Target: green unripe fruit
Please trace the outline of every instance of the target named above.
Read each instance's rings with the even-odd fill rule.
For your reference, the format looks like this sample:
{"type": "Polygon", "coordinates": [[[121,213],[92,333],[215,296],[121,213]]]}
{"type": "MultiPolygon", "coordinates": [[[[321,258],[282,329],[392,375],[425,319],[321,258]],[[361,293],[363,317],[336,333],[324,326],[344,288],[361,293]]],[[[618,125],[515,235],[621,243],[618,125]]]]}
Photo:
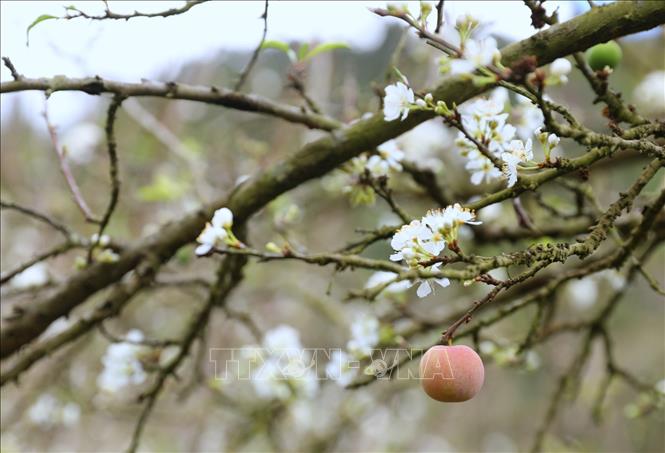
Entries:
{"type": "Polygon", "coordinates": [[[595,71],[601,70],[608,66],[613,69],[617,67],[622,57],[622,51],[620,46],[614,41],[610,41],[603,44],[599,44],[587,50],[586,55],[587,61],[590,67],[595,71]]]}

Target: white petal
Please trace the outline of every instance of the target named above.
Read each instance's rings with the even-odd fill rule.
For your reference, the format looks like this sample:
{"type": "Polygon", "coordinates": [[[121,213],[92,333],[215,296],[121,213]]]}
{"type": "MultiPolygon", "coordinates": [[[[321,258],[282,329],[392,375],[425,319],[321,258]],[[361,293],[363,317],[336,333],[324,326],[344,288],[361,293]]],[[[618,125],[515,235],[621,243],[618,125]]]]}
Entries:
{"type": "Polygon", "coordinates": [[[422,281],[417,290],[417,296],[421,298],[423,298],[430,294],[432,290],[431,289],[429,283],[426,281],[422,281]]]}
{"type": "Polygon", "coordinates": [[[233,223],[233,215],[231,210],[226,207],[216,210],[212,219],[212,225],[219,228],[224,227],[230,228],[233,223]]]}
{"type": "Polygon", "coordinates": [[[205,255],[211,251],[213,247],[207,244],[203,244],[198,246],[195,250],[195,254],[199,256],[205,255]]]}
{"type": "Polygon", "coordinates": [[[403,258],[403,256],[401,252],[397,252],[393,254],[388,258],[392,261],[401,261],[403,258]]]}
{"type": "Polygon", "coordinates": [[[445,278],[441,278],[443,279],[435,279],[435,282],[441,286],[442,287],[447,287],[451,284],[450,283],[449,279],[445,278]]]}

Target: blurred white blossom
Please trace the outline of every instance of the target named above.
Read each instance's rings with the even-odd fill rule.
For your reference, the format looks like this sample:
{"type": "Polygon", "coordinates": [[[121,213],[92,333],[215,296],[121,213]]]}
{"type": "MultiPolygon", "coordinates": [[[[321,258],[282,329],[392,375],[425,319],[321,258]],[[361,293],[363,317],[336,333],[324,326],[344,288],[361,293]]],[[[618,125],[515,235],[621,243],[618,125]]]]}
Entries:
{"type": "Polygon", "coordinates": [[[549,68],[550,72],[550,76],[545,83],[552,84],[566,84],[568,81],[568,75],[571,71],[572,67],[571,62],[564,58],[558,58],[551,63],[549,68]]]}
{"type": "Polygon", "coordinates": [[[70,427],[75,425],[79,422],[80,416],[80,408],[78,404],[70,402],[64,404],[51,394],[42,394],[28,410],[28,419],[34,424],[44,428],[50,428],[59,425],[70,427]]]}
{"type": "Polygon", "coordinates": [[[93,158],[95,149],[98,147],[104,138],[104,132],[101,127],[94,123],[88,122],[84,122],[74,126],[66,131],[60,138],[61,147],[66,150],[66,156],[73,162],[81,165],[89,163],[93,158]]]}
{"type": "Polygon", "coordinates": [[[636,86],[633,92],[633,98],[639,109],[643,110],[645,114],[654,115],[661,115],[665,114],[665,71],[661,70],[651,72],[645,76],[643,80],[636,86]]]}
{"type": "Polygon", "coordinates": [[[590,277],[570,281],[567,285],[567,290],[570,296],[570,303],[576,308],[580,310],[586,310],[595,304],[598,299],[598,286],[596,281],[590,277]]]}
{"type": "Polygon", "coordinates": [[[487,66],[500,59],[500,53],[498,49],[496,40],[491,37],[480,40],[470,39],[466,41],[461,58],[454,58],[449,60],[450,68],[450,73],[454,75],[458,74],[471,73],[477,68],[483,66],[487,66]]]}
{"type": "Polygon", "coordinates": [[[380,327],[379,321],[375,317],[367,315],[362,315],[351,324],[351,338],[347,344],[347,348],[355,357],[364,357],[370,355],[374,347],[379,343],[380,337],[379,333],[380,327]]]}
{"type": "Polygon", "coordinates": [[[263,351],[266,355],[260,365],[251,376],[252,384],[257,395],[265,399],[277,399],[283,401],[299,397],[312,398],[318,391],[318,377],[310,362],[311,358],[309,353],[302,348],[298,331],[288,325],[280,325],[266,332],[263,341],[263,351]]]}
{"type": "Polygon", "coordinates": [[[131,342],[120,342],[109,345],[105,354],[102,358],[104,368],[102,372],[98,377],[97,382],[99,388],[110,393],[115,393],[128,386],[141,384],[146,380],[147,376],[141,361],[141,357],[146,351],[146,347],[132,343],[143,341],[143,335],[141,331],[135,329],[127,333],[126,340],[131,342]]]}
{"type": "MultiPolygon", "coordinates": [[[[370,289],[387,283],[393,281],[397,274],[392,272],[382,271],[378,271],[371,275],[367,281],[365,287],[366,289],[370,289]]],[[[390,283],[383,291],[390,293],[397,293],[402,292],[409,288],[411,285],[407,280],[403,280],[392,283],[390,283]]]]}
{"type": "Polygon", "coordinates": [[[42,262],[34,264],[12,278],[11,285],[15,288],[20,289],[43,285],[49,281],[49,276],[46,264],[42,262]]]}
{"type": "Polygon", "coordinates": [[[335,381],[337,385],[344,387],[350,384],[356,376],[358,372],[358,367],[351,367],[352,363],[357,363],[350,355],[343,351],[335,350],[331,355],[330,360],[326,366],[326,375],[331,379],[335,381]]]}
{"type": "Polygon", "coordinates": [[[518,137],[523,140],[525,140],[531,137],[535,130],[542,127],[544,123],[544,118],[540,109],[531,102],[527,97],[517,95],[517,105],[514,106],[511,112],[511,122],[515,125],[518,137]]]}

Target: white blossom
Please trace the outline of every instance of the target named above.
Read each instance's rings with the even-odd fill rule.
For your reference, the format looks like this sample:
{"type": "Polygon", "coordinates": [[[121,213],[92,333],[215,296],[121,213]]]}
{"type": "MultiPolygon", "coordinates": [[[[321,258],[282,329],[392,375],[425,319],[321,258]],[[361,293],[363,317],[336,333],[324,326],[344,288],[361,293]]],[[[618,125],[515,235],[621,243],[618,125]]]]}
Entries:
{"type": "Polygon", "coordinates": [[[42,262],[38,262],[19,273],[11,279],[11,285],[15,288],[26,288],[43,285],[49,281],[49,277],[46,264],[42,262]]]}
{"type": "Polygon", "coordinates": [[[397,252],[390,256],[390,260],[395,261],[405,260],[410,266],[417,265],[417,262],[430,259],[436,257],[445,247],[445,241],[441,238],[434,235],[431,230],[418,220],[414,220],[408,224],[403,226],[396,232],[391,241],[391,247],[397,252]]]}
{"type": "Polygon", "coordinates": [[[66,131],[66,133],[61,136],[60,143],[63,149],[66,150],[66,157],[73,162],[77,164],[82,165],[89,163],[93,158],[95,150],[100,144],[104,137],[104,132],[100,126],[94,123],[88,122],[84,122],[74,126],[66,131]]]}
{"type": "Polygon", "coordinates": [[[565,75],[569,74],[572,68],[571,63],[567,59],[563,58],[558,58],[551,63],[550,68],[550,73],[557,75],[565,75]]]}
{"type": "Polygon", "coordinates": [[[264,347],[270,354],[284,354],[290,357],[297,356],[302,348],[298,331],[287,325],[280,325],[266,332],[263,342],[264,347]]]}
{"type": "MultiPolygon", "coordinates": [[[[302,347],[298,331],[288,325],[280,325],[266,332],[263,341],[263,351],[267,354],[260,366],[252,375],[252,384],[258,396],[267,399],[276,399],[284,401],[301,396],[308,398],[314,397],[318,390],[318,377],[309,364],[310,356],[302,347]]],[[[247,349],[250,358],[257,358],[258,349],[254,347],[247,349]]]]}
{"type": "Polygon", "coordinates": [[[655,388],[659,393],[664,394],[665,394],[665,379],[661,379],[655,386],[655,388]]]}
{"type": "Polygon", "coordinates": [[[495,39],[490,37],[479,41],[471,39],[467,40],[464,47],[462,58],[450,60],[450,70],[451,74],[460,74],[473,72],[477,67],[490,65],[495,60],[500,59],[500,53],[497,47],[497,43],[495,39]]]}
{"type": "Polygon", "coordinates": [[[616,291],[621,290],[626,284],[626,277],[615,269],[606,269],[596,274],[596,277],[602,278],[616,291]]]}
{"type": "Polygon", "coordinates": [[[81,410],[79,405],[71,402],[66,404],[62,407],[61,414],[61,420],[63,425],[71,427],[75,425],[79,422],[81,410]]]}
{"type": "MultiPolygon", "coordinates": [[[[489,99],[478,99],[459,108],[462,115],[462,124],[466,132],[478,142],[483,143],[491,154],[498,158],[515,134],[516,130],[514,126],[506,123],[508,113],[503,113],[504,105],[499,95],[489,99]]],[[[471,181],[475,186],[484,182],[490,182],[500,177],[502,173],[487,156],[480,152],[474,142],[467,138],[465,133],[460,130],[456,143],[462,155],[468,159],[465,167],[471,174],[471,181]]]]}
{"type": "Polygon", "coordinates": [[[464,115],[473,117],[473,119],[478,120],[487,117],[491,117],[502,114],[504,111],[505,102],[502,102],[500,95],[499,97],[491,97],[488,99],[480,98],[461,106],[459,110],[464,115]]]}
{"type": "MultiPolygon", "coordinates": [[[[410,268],[423,269],[433,271],[438,271],[442,263],[436,262],[428,266],[421,264],[426,261],[431,261],[437,257],[448,244],[456,246],[459,229],[463,224],[477,225],[483,222],[476,220],[475,213],[457,204],[442,209],[430,210],[421,220],[414,220],[407,225],[402,226],[394,235],[391,241],[391,246],[396,252],[389,257],[394,261],[404,260],[410,268]]],[[[411,282],[412,285],[419,282],[417,293],[418,297],[424,297],[432,293],[433,287],[429,280],[417,280],[411,282]]],[[[433,278],[434,282],[443,287],[449,286],[450,282],[447,278],[433,278]]]]}
{"type": "Polygon", "coordinates": [[[33,424],[39,425],[45,427],[49,427],[55,425],[57,422],[57,413],[59,409],[59,404],[57,399],[51,394],[42,394],[30,408],[28,412],[28,417],[33,424]]]}
{"type": "MultiPolygon", "coordinates": [[[[427,296],[433,292],[433,287],[429,280],[422,280],[419,285],[416,292],[418,297],[422,298],[427,296]]],[[[433,280],[440,286],[444,288],[450,285],[449,279],[445,278],[434,278],[433,280]]],[[[436,263],[429,267],[430,270],[439,270],[441,263],[436,263]]]]}
{"type": "Polygon", "coordinates": [[[335,350],[331,355],[330,360],[326,366],[326,375],[341,387],[345,387],[351,383],[358,373],[358,365],[353,368],[352,363],[358,363],[350,355],[343,351],[339,350],[335,350]]]}
{"type": "Polygon", "coordinates": [[[550,73],[556,83],[565,84],[568,80],[568,75],[572,69],[572,65],[567,59],[563,58],[558,58],[551,63],[550,68],[550,73]]]}
{"type": "Polygon", "coordinates": [[[64,404],[51,394],[42,394],[28,410],[28,417],[31,423],[38,425],[44,428],[50,428],[59,425],[70,427],[75,425],[79,422],[80,416],[80,408],[78,404],[70,402],[64,404]]]}
{"type": "Polygon", "coordinates": [[[533,104],[529,99],[523,96],[518,96],[517,98],[518,102],[511,112],[511,120],[516,128],[518,137],[525,140],[531,137],[535,130],[543,126],[544,122],[544,117],[540,109],[533,104]]]}
{"type": "Polygon", "coordinates": [[[401,117],[401,121],[407,118],[411,107],[415,101],[415,96],[413,91],[402,82],[397,82],[396,84],[385,87],[384,105],[383,109],[385,121],[392,121],[401,117]]]}
{"type": "Polygon", "coordinates": [[[570,295],[570,303],[576,308],[580,310],[586,310],[593,306],[598,300],[598,286],[596,281],[592,278],[584,278],[571,281],[567,284],[567,289],[570,295]]]}
{"type": "Polygon", "coordinates": [[[504,173],[508,179],[508,187],[512,187],[516,183],[518,175],[517,172],[517,168],[518,164],[528,161],[533,160],[532,143],[531,139],[528,139],[525,143],[520,140],[512,140],[506,150],[501,156],[504,163],[504,173]]]}
{"type": "Polygon", "coordinates": [[[223,207],[223,208],[216,210],[213,216],[212,220],[212,224],[216,226],[220,226],[224,228],[228,228],[232,227],[233,223],[233,214],[229,208],[223,207]]]}
{"type": "Polygon", "coordinates": [[[516,182],[518,177],[517,166],[521,161],[519,157],[511,153],[503,153],[502,157],[504,164],[503,170],[505,175],[507,178],[507,185],[509,188],[514,186],[516,182]]]}
{"type": "Polygon", "coordinates": [[[477,155],[475,158],[471,159],[466,163],[465,168],[470,171],[471,175],[470,179],[472,184],[479,185],[484,181],[488,183],[501,177],[502,173],[487,157],[476,151],[477,155]]]}
{"type": "Polygon", "coordinates": [[[665,115],[665,70],[660,70],[651,72],[645,76],[643,80],[636,86],[633,92],[633,97],[635,102],[640,109],[646,113],[652,115],[665,115]]]}
{"type": "Polygon", "coordinates": [[[372,177],[377,178],[383,177],[387,176],[390,170],[390,166],[389,163],[377,155],[370,156],[365,165],[365,167],[372,177]]]}
{"type": "MultiPolygon", "coordinates": [[[[366,283],[365,288],[370,289],[387,283],[393,281],[397,274],[391,272],[383,271],[379,271],[372,274],[366,283]]],[[[409,288],[412,285],[406,280],[402,280],[389,284],[384,290],[385,292],[392,293],[397,293],[402,292],[409,288]]]]}
{"type": "Polygon", "coordinates": [[[458,202],[453,205],[449,206],[444,209],[440,209],[430,210],[422,220],[425,225],[435,234],[440,234],[449,243],[456,241],[458,236],[459,227],[464,224],[477,225],[483,223],[476,220],[475,214],[472,210],[462,207],[458,202]]]}
{"type": "Polygon", "coordinates": [[[125,338],[133,343],[125,342],[114,343],[109,346],[105,354],[102,358],[102,362],[104,366],[102,373],[98,376],[97,383],[99,387],[103,390],[111,393],[115,393],[128,386],[141,384],[146,380],[147,376],[140,359],[147,349],[143,345],[131,344],[143,340],[143,334],[138,330],[131,330],[125,338]]]}
{"type": "Polygon", "coordinates": [[[109,245],[110,243],[110,236],[104,234],[100,237],[98,233],[94,233],[90,238],[90,242],[93,244],[97,244],[101,247],[105,247],[109,245]]]}
{"type": "Polygon", "coordinates": [[[444,126],[440,120],[434,119],[425,122],[407,132],[396,139],[400,147],[411,160],[416,161],[425,168],[428,168],[435,172],[441,171],[443,165],[440,156],[443,150],[447,149],[453,143],[454,135],[450,128],[444,126]]]}
{"type": "Polygon", "coordinates": [[[396,171],[401,171],[402,169],[401,161],[403,160],[404,156],[404,152],[400,150],[395,140],[390,140],[385,142],[377,147],[378,152],[380,157],[387,163],[390,168],[396,171]]]}
{"type": "Polygon", "coordinates": [[[374,317],[367,315],[362,315],[351,324],[351,338],[347,344],[347,348],[355,357],[364,357],[370,355],[373,349],[379,342],[380,337],[379,333],[380,327],[379,321],[374,317]]]}
{"type": "Polygon", "coordinates": [[[397,144],[394,140],[390,140],[377,147],[378,154],[370,155],[364,153],[352,159],[347,168],[347,172],[357,181],[364,177],[367,171],[371,177],[376,178],[384,177],[388,176],[391,171],[401,171],[402,167],[401,162],[404,157],[404,153],[398,148],[397,144]]]}
{"type": "Polygon", "coordinates": [[[224,207],[214,212],[211,222],[207,223],[205,227],[196,240],[200,244],[195,250],[195,254],[200,256],[208,253],[215,248],[225,245],[237,247],[242,245],[238,239],[236,239],[231,230],[233,223],[233,215],[230,209],[224,207]]]}

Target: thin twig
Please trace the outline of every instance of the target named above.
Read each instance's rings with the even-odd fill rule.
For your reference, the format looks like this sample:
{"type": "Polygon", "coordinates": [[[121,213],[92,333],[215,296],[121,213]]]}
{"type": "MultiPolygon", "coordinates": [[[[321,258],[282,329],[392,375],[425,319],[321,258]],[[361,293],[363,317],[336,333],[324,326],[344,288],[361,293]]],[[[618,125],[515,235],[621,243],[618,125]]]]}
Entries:
{"type": "Polygon", "coordinates": [[[72,240],[75,236],[73,232],[69,230],[69,228],[63,224],[53,219],[47,215],[36,211],[36,210],[14,203],[5,201],[0,201],[0,209],[8,209],[15,210],[47,224],[65,236],[68,241],[72,240]]]}
{"type": "Polygon", "coordinates": [[[109,172],[111,183],[111,191],[109,201],[106,209],[100,222],[96,239],[91,245],[88,251],[87,262],[91,264],[93,251],[99,244],[102,238],[104,232],[109,222],[117,204],[120,190],[120,182],[118,172],[117,144],[114,130],[117,112],[124,99],[122,96],[116,95],[109,106],[107,114],[106,127],[105,129],[107,141],[107,148],[109,159],[109,172]]]}
{"type": "Polygon", "coordinates": [[[92,213],[81,193],[78,185],[72,173],[68,163],[65,149],[60,147],[58,140],[57,132],[55,127],[50,121],[48,113],[47,100],[45,98],[43,116],[45,120],[51,141],[59,162],[61,171],[73,196],[75,202],[85,217],[86,221],[93,223],[99,223],[99,221],[92,213]]]}
{"type": "Polygon", "coordinates": [[[128,14],[121,14],[112,12],[107,6],[103,15],[91,15],[73,7],[69,7],[67,15],[61,18],[69,20],[79,18],[84,18],[90,20],[127,20],[135,18],[152,18],[161,17],[165,18],[185,13],[195,6],[206,2],[210,0],[188,0],[185,5],[179,8],[171,8],[167,10],[153,13],[144,13],[136,11],[128,14]],[[71,13],[70,11],[75,11],[75,13],[71,13]]]}
{"type": "Polygon", "coordinates": [[[248,63],[242,72],[237,83],[234,88],[235,91],[240,91],[256,62],[261,51],[267,35],[268,27],[268,7],[269,5],[268,0],[265,0],[265,6],[263,14],[259,17],[264,21],[263,33],[260,41],[253,53],[248,63]]]}
{"type": "Polygon", "coordinates": [[[444,0],[439,0],[436,6],[437,14],[437,24],[435,28],[435,33],[437,34],[439,33],[444,22],[444,0]]]}
{"type": "Polygon", "coordinates": [[[12,78],[16,81],[22,80],[22,76],[17,70],[11,61],[8,57],[2,57],[3,62],[10,72],[12,76],[12,78]]]}

